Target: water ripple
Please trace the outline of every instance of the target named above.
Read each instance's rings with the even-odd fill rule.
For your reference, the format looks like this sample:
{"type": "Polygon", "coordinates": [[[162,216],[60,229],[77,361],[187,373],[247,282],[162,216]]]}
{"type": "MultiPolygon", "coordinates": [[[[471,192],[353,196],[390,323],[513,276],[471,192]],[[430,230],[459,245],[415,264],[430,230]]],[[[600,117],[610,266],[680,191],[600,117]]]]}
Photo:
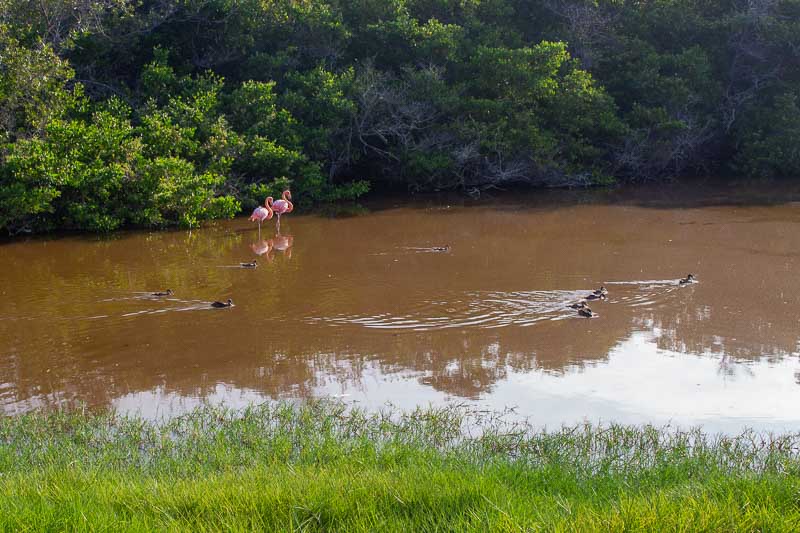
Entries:
{"type": "MultiPolygon", "coordinates": [[[[309,317],[308,322],[336,325],[358,325],[369,329],[425,331],[459,328],[474,328],[491,329],[512,326],[528,327],[544,321],[554,321],[577,318],[577,313],[568,306],[590,294],[591,289],[576,290],[524,291],[479,291],[455,294],[452,298],[441,298],[419,301],[404,313],[382,312],[368,315],[344,314],[325,317],[309,317]]],[[[610,282],[606,285],[615,285],[615,289],[607,301],[596,305],[604,313],[610,313],[613,306],[643,309],[652,309],[665,305],[674,291],[685,288],[678,284],[678,280],[649,280],[647,281],[610,282]]]]}

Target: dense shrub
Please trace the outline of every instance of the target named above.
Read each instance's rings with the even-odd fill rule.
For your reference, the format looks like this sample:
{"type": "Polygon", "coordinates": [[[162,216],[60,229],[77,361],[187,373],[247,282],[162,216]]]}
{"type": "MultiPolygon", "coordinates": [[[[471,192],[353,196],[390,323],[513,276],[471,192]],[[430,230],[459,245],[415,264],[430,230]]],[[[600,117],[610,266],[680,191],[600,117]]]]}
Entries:
{"type": "Polygon", "coordinates": [[[477,189],[514,184],[557,186],[650,180],[715,171],[760,176],[796,176],[799,170],[800,0],[707,1],[545,0],[398,0],[390,2],[357,0],[220,0],[178,1],[0,0],[0,226],[11,232],[64,228],[108,230],[125,225],[195,225],[205,218],[229,216],[290,185],[300,206],[356,198],[374,185],[420,190],[477,189]]]}

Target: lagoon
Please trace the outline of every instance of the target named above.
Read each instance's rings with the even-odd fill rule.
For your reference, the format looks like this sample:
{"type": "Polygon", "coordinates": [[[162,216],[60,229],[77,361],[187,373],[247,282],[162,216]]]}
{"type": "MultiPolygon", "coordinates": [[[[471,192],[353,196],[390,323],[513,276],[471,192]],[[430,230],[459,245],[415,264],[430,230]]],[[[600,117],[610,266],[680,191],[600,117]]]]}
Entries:
{"type": "Polygon", "coordinates": [[[345,215],[293,214],[283,219],[280,236],[269,223],[260,231],[243,217],[192,231],[122,232],[105,237],[57,236],[0,243],[3,266],[0,299],[0,409],[5,415],[78,404],[158,418],[185,412],[204,402],[239,406],[271,400],[333,397],[375,410],[389,403],[401,408],[459,403],[492,410],[512,409],[535,424],[552,427],[586,421],[692,426],[734,433],[746,428],[781,431],[800,431],[800,315],[800,188],[789,185],[762,187],[711,181],[701,185],[645,186],[607,190],[492,194],[477,200],[443,196],[381,198],[345,215]],[[567,306],[601,285],[608,287],[609,300],[591,304],[598,317],[584,320],[567,306]],[[677,279],[694,272],[700,283],[681,287],[677,279]],[[208,303],[231,298],[235,306],[213,310],[208,303]],[[157,299],[148,293],[168,288],[175,294],[157,299]],[[239,262],[258,260],[257,269],[239,269],[239,262]]]}

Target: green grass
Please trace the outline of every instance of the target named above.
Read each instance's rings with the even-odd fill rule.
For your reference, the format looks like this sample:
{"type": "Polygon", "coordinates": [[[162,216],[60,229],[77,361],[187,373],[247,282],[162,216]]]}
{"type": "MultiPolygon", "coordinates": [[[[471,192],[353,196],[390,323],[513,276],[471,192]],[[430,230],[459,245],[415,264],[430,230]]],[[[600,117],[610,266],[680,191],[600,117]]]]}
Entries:
{"type": "Polygon", "coordinates": [[[160,424],[108,414],[61,413],[35,414],[0,419],[0,527],[4,530],[154,530],[342,530],[407,531],[430,530],[565,530],[800,531],[800,435],[773,436],[748,433],[735,437],[713,437],[696,430],[686,432],[650,427],[582,426],[546,433],[499,416],[454,407],[368,414],[333,403],[316,402],[303,404],[270,404],[237,411],[206,407],[160,424]]]}

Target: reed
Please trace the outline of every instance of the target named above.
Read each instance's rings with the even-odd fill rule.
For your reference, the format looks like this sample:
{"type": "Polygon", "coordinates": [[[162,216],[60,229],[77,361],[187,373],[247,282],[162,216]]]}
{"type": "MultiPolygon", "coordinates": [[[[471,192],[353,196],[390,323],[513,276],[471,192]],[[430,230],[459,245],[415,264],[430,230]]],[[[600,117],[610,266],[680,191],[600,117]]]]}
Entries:
{"type": "Polygon", "coordinates": [[[109,413],[63,412],[36,413],[0,419],[0,529],[76,529],[383,530],[652,529],[757,530],[800,530],[800,434],[775,435],[747,432],[734,437],[709,435],[698,429],[584,425],[545,432],[503,413],[486,413],[461,406],[368,412],[332,402],[317,401],[305,403],[272,403],[239,410],[205,406],[183,416],[156,422],[109,413]]]}

